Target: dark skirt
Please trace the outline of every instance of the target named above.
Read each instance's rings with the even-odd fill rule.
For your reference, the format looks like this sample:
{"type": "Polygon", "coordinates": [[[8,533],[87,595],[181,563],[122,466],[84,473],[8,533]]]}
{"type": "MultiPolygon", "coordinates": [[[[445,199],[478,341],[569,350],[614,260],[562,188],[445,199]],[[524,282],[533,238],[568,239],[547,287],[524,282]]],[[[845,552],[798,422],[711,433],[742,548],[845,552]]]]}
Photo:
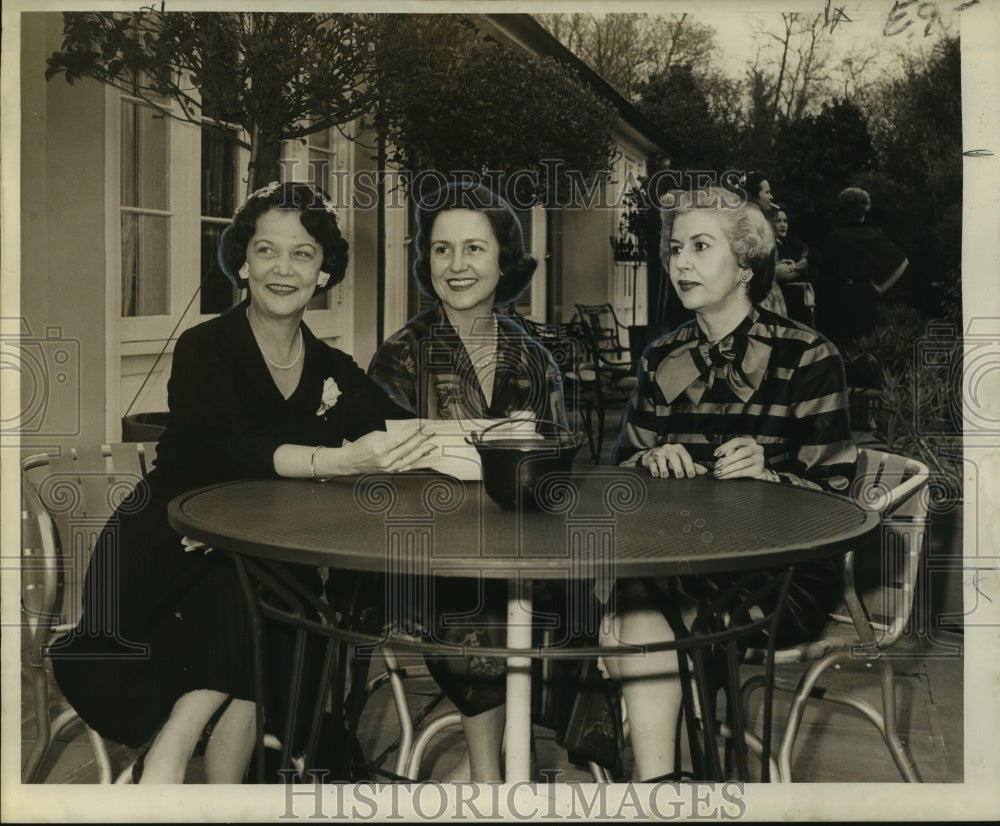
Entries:
{"type": "MultiPolygon", "coordinates": [[[[828,620],[829,615],[840,599],[841,591],[838,558],[832,558],[802,563],[796,566],[774,637],[775,648],[784,648],[817,639],[828,620]]],[[[659,591],[661,596],[654,603],[660,602],[663,611],[664,596],[673,588],[679,588],[685,598],[700,606],[718,600],[723,623],[728,622],[741,605],[748,610],[741,623],[772,614],[777,607],[778,593],[777,584],[787,568],[778,568],[743,574],[713,574],[683,577],[673,581],[665,577],[654,578],[651,587],[659,591]],[[766,591],[760,599],[755,597],[759,588],[766,591]],[[722,601],[721,594],[731,592],[729,600],[722,601]]],[[[738,643],[741,649],[767,647],[767,630],[759,629],[741,638],[738,643]]]]}
{"type": "MultiPolygon", "coordinates": [[[[54,675],[61,691],[83,720],[105,738],[135,748],[143,747],[160,728],[181,696],[196,689],[212,689],[242,700],[255,700],[251,619],[234,564],[222,550],[186,550],[179,535],[166,524],[166,504],[175,491],[154,491],[133,493],[103,529],[96,544],[85,580],[82,618],[72,633],[55,643],[51,650],[54,675]],[[129,504],[150,497],[145,507],[134,511],[129,504]]],[[[269,728],[278,734],[283,721],[279,708],[288,673],[279,668],[268,669],[269,728]]],[[[265,622],[265,662],[280,663],[292,637],[265,622]]],[[[321,585],[317,571],[304,568],[300,576],[318,591],[321,585]]]]}
{"type": "MultiPolygon", "coordinates": [[[[489,579],[440,578],[435,581],[433,618],[425,634],[426,640],[472,649],[479,647],[507,647],[507,580],[489,579]]],[[[534,582],[532,595],[534,645],[544,644],[548,648],[563,648],[596,641],[602,610],[593,595],[593,582],[543,580],[534,582]]],[[[503,704],[506,699],[506,659],[501,657],[467,655],[425,657],[428,670],[445,694],[465,716],[474,716],[503,704]]]]}

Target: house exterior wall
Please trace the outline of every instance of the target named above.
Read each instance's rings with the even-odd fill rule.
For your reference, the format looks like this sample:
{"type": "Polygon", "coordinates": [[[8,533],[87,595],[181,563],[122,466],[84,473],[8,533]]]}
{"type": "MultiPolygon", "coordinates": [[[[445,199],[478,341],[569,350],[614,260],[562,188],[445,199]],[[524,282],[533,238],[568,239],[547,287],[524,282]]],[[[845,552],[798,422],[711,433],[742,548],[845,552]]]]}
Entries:
{"type": "MultiPolygon", "coordinates": [[[[349,254],[354,266],[354,306],[355,320],[353,341],[345,347],[362,368],[366,369],[378,346],[376,323],[378,305],[376,269],[377,229],[378,211],[371,209],[353,209],[354,233],[349,254]]],[[[372,151],[352,143],[354,171],[365,170],[374,172],[376,164],[372,151]]],[[[387,280],[392,276],[387,272],[387,280]]]]}
{"type": "Polygon", "coordinates": [[[575,304],[583,303],[594,304],[609,301],[609,277],[613,270],[612,252],[609,240],[617,216],[612,209],[567,209],[563,217],[562,257],[563,265],[562,282],[564,315],[571,315],[575,304]]]}
{"type": "Polygon", "coordinates": [[[32,336],[22,345],[41,355],[44,375],[28,372],[22,384],[22,412],[32,409],[33,399],[46,408],[22,424],[22,442],[26,445],[51,445],[70,439],[98,443],[104,439],[106,393],[105,370],[105,172],[104,141],[105,93],[102,84],[84,80],[72,86],[59,79],[46,83],[44,78],[45,58],[59,46],[62,30],[61,14],[22,14],[22,72],[20,313],[32,336]],[[68,362],[61,363],[62,348],[55,341],[62,338],[68,362]]]}
{"type": "Polygon", "coordinates": [[[648,174],[645,152],[620,131],[616,135],[620,156],[602,196],[595,199],[595,206],[589,209],[565,209],[563,217],[562,250],[562,303],[564,320],[572,315],[575,304],[591,304],[612,303],[622,323],[646,324],[647,319],[647,303],[645,295],[645,265],[641,265],[635,273],[630,265],[616,264],[610,239],[616,235],[624,206],[621,199],[622,191],[639,177],[648,174]],[[633,320],[632,279],[637,281],[634,287],[637,297],[633,320]]]}

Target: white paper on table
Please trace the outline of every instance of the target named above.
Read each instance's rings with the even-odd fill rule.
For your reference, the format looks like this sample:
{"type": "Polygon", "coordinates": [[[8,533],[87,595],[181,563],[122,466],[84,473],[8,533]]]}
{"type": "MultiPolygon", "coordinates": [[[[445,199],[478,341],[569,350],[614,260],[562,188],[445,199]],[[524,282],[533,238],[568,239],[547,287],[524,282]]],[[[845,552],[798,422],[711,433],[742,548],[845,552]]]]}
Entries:
{"type": "MultiPolygon", "coordinates": [[[[535,415],[529,411],[518,411],[506,420],[493,419],[421,420],[419,430],[431,434],[430,441],[435,445],[435,450],[413,467],[430,469],[464,481],[480,481],[482,477],[480,456],[471,441],[471,434],[481,432],[500,421],[509,421],[507,425],[496,426],[485,435],[486,441],[509,439],[515,435],[518,441],[545,438],[535,430],[535,415]]],[[[389,433],[408,425],[408,420],[386,420],[386,426],[389,433]]]]}

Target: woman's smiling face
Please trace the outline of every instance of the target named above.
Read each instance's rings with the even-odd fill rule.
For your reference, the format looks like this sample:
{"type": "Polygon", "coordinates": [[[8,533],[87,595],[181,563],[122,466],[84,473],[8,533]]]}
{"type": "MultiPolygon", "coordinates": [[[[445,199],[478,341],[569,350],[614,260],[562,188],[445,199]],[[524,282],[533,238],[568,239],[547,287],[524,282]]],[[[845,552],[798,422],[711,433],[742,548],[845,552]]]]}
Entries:
{"type": "Polygon", "coordinates": [[[473,209],[444,210],[436,216],[430,237],[430,264],[431,278],[435,293],[447,307],[464,312],[473,311],[486,317],[492,313],[496,290],[501,274],[499,263],[500,246],[486,215],[473,209]]]}
{"type": "Polygon", "coordinates": [[[746,288],[739,281],[740,268],[723,229],[723,224],[717,210],[697,209],[676,215],[671,231],[670,240],[669,276],[685,308],[701,313],[727,309],[733,300],[746,300],[746,288]]]}
{"type": "Polygon", "coordinates": [[[247,246],[246,262],[249,268],[249,291],[256,310],[263,315],[286,317],[301,313],[314,295],[324,256],[322,246],[302,225],[298,211],[271,209],[257,219],[255,232],[247,246]]]}

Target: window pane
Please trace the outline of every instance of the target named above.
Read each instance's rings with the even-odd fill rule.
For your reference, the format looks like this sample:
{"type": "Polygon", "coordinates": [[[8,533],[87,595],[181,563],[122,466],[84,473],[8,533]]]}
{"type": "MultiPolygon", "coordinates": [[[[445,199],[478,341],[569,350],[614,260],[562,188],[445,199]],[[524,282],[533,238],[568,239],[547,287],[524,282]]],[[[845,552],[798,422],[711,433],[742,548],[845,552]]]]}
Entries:
{"type": "Polygon", "coordinates": [[[123,206],[147,209],[168,210],[169,139],[167,118],[150,107],[135,103],[122,102],[121,201],[123,206]]]}
{"type": "Polygon", "coordinates": [[[220,237],[225,225],[202,221],[201,226],[201,270],[204,280],[200,295],[200,314],[218,314],[232,305],[237,300],[237,292],[234,286],[225,275],[218,263],[216,255],[220,237]]]}
{"type": "Polygon", "coordinates": [[[122,244],[122,317],[161,315],[167,314],[169,306],[168,259],[169,233],[169,219],[163,216],[146,216],[123,213],[121,230],[122,244]]]}
{"type": "Polygon", "coordinates": [[[206,217],[232,218],[236,208],[237,172],[236,166],[238,154],[236,144],[216,128],[203,127],[201,131],[202,138],[201,175],[201,216],[206,217]]]}
{"type": "Polygon", "coordinates": [[[330,149],[330,138],[329,129],[323,129],[307,136],[308,146],[323,149],[330,149]]]}

